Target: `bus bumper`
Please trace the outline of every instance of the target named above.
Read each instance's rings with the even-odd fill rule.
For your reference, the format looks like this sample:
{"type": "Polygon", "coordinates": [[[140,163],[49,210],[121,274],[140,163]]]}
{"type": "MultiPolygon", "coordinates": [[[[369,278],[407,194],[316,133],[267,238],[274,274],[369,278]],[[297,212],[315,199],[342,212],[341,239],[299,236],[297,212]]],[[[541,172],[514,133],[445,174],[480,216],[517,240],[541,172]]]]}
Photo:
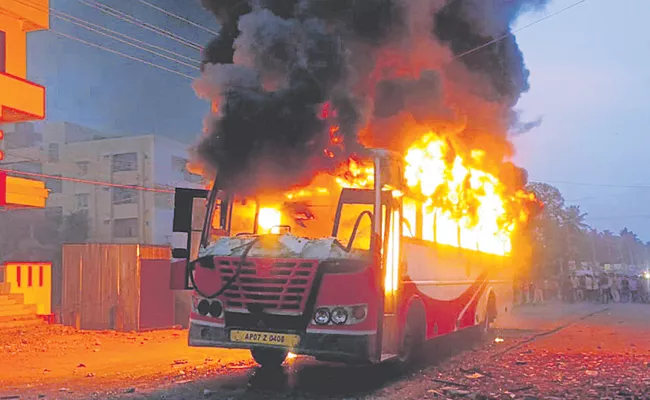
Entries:
{"type": "MultiPolygon", "coordinates": [[[[375,347],[376,333],[361,334],[331,333],[320,333],[302,332],[299,347],[290,349],[293,353],[312,356],[320,360],[326,361],[362,364],[373,362],[372,351],[375,347]]],[[[205,324],[200,321],[191,321],[187,343],[193,347],[210,347],[240,349],[249,349],[255,347],[277,347],[270,345],[266,345],[231,342],[229,338],[229,329],[222,326],[214,326],[210,324],[205,324]]]]}

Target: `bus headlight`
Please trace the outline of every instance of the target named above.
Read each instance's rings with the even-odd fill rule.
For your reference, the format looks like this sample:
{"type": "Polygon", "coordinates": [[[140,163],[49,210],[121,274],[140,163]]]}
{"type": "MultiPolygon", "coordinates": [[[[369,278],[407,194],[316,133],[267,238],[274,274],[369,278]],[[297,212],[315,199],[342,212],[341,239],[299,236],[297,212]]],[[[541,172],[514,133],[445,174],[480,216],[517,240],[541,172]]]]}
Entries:
{"type": "Polygon", "coordinates": [[[331,314],[331,320],[334,324],[338,325],[342,325],[346,323],[348,318],[348,314],[346,310],[344,308],[338,307],[333,310],[331,314]]]}
{"type": "Polygon", "coordinates": [[[216,300],[216,301],[211,302],[209,311],[212,316],[216,318],[218,318],[222,315],[223,307],[220,301],[216,300]]]}
{"type": "Polygon", "coordinates": [[[325,325],[329,323],[330,319],[330,313],[328,309],[326,308],[320,308],[315,311],[314,316],[314,321],[319,325],[325,325]]]}
{"type": "Polygon", "coordinates": [[[210,310],[210,304],[207,300],[203,299],[198,303],[197,310],[199,313],[199,314],[204,316],[208,314],[210,310]]]}

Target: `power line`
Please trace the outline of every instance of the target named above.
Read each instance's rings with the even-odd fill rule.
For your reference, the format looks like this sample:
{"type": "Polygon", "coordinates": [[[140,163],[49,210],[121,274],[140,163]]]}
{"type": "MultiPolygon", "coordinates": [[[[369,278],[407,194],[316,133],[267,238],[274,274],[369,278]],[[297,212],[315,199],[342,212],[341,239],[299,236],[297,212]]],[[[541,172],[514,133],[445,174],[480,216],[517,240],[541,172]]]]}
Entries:
{"type": "Polygon", "coordinates": [[[579,182],[558,180],[560,181],[552,180],[543,180],[531,179],[531,181],[543,182],[555,184],[562,184],[580,186],[604,187],[615,188],[623,188],[646,189],[650,189],[650,185],[613,184],[605,183],[604,184],[598,183],[579,182]]]}
{"type": "Polygon", "coordinates": [[[219,33],[215,31],[205,27],[199,24],[182,17],[167,10],[161,7],[159,7],[144,0],[136,0],[143,4],[159,11],[172,17],[180,20],[214,35],[218,37],[219,33]]]}
{"type": "Polygon", "coordinates": [[[589,0],[580,0],[564,8],[552,13],[545,16],[537,20],[532,22],[513,31],[511,31],[484,44],[469,50],[453,58],[458,59],[479,50],[501,41],[505,39],[510,36],[514,36],[516,33],[521,31],[546,20],[588,1],[589,0]]]}
{"type": "Polygon", "coordinates": [[[203,46],[193,42],[171,32],[141,20],[121,11],[101,3],[94,0],[76,0],[79,2],[89,7],[95,8],[104,13],[132,24],[146,29],[163,36],[167,37],[193,49],[201,51],[203,46]]]}
{"type": "Polygon", "coordinates": [[[160,69],[169,72],[192,80],[195,79],[191,76],[177,71],[139,58],[105,47],[101,45],[84,40],[71,35],[66,34],[55,30],[50,27],[49,31],[63,37],[83,43],[90,46],[95,47],[120,56],[160,69]]]}
{"type": "MultiPolygon", "coordinates": [[[[194,63],[200,64],[200,61],[190,57],[172,51],[164,47],[155,45],[138,39],[133,37],[90,22],[86,20],[76,17],[51,7],[47,8],[44,8],[39,5],[32,3],[28,0],[14,0],[22,4],[38,10],[47,12],[49,8],[50,12],[55,14],[54,16],[63,20],[67,18],[72,19],[80,23],[88,26],[92,26],[96,28],[133,41],[133,42],[141,44],[167,53],[194,63]]],[[[142,50],[149,51],[147,48],[142,50]]],[[[73,23],[77,24],[72,21],[67,21],[73,23]]]]}
{"type": "Polygon", "coordinates": [[[74,20],[55,14],[54,16],[58,18],[71,23],[82,27],[85,29],[95,32],[99,34],[110,38],[117,41],[148,52],[155,55],[188,67],[196,70],[200,70],[198,66],[189,64],[174,58],[158,52],[151,50],[139,45],[120,38],[115,36],[108,33],[103,32],[99,30],[83,24],[83,23],[74,21],[74,20]]]}
{"type": "Polygon", "coordinates": [[[140,190],[151,192],[172,194],[176,191],[164,189],[134,185],[117,184],[115,183],[98,181],[82,179],[78,178],[68,177],[38,173],[19,171],[1,168],[0,167],[0,172],[4,172],[12,174],[49,179],[67,181],[86,184],[101,186],[120,188],[140,190]]]}
{"type": "MultiPolygon", "coordinates": [[[[50,8],[50,11],[55,14],[54,16],[63,20],[79,25],[84,24],[113,34],[133,41],[134,42],[159,50],[194,63],[198,65],[200,61],[169,50],[161,46],[159,46],[143,41],[133,37],[90,22],[73,16],[63,12],[50,8]],[[74,20],[79,22],[68,21],[66,18],[74,20]]],[[[142,49],[156,54],[158,54],[147,49],[142,49]]],[[[104,34],[99,32],[97,33],[104,34]]]]}
{"type": "Polygon", "coordinates": [[[592,220],[602,220],[617,219],[621,219],[642,218],[650,218],[650,214],[638,214],[640,215],[636,215],[616,216],[596,217],[590,217],[587,219],[592,220]]]}
{"type": "MultiPolygon", "coordinates": [[[[75,36],[60,32],[52,28],[47,30],[60,36],[86,44],[126,58],[132,60],[137,61],[156,68],[179,75],[192,80],[193,77],[172,69],[123,53],[103,46],[98,44],[81,39],[75,36]]],[[[98,27],[107,31],[113,32],[118,35],[129,38],[137,42],[143,43],[152,47],[158,48],[158,46],[150,45],[144,42],[123,34],[111,30],[107,28],[98,27]]],[[[50,8],[49,10],[83,22],[89,25],[97,25],[50,8]]],[[[41,11],[45,11],[46,10],[37,5],[20,0],[15,0],[20,3],[41,11]]],[[[104,35],[125,43],[124,41],[101,32],[96,32],[104,35]]],[[[173,54],[177,54],[161,47],[160,49],[173,54]]],[[[198,61],[178,54],[180,56],[196,62],[198,61]]],[[[135,47],[142,48],[130,43],[126,43],[135,47]]],[[[55,16],[64,20],[66,19],[56,15],[55,16]]],[[[94,30],[92,29],[84,26],[85,29],[94,30]]],[[[198,69],[195,65],[190,67],[198,69]]],[[[174,61],[187,65],[177,60],[174,61]]],[[[148,49],[142,49],[150,52],[148,49]]],[[[167,58],[166,56],[162,55],[160,56],[167,58]]],[[[68,21],[74,23],[76,22],[70,21],[68,21]]]]}

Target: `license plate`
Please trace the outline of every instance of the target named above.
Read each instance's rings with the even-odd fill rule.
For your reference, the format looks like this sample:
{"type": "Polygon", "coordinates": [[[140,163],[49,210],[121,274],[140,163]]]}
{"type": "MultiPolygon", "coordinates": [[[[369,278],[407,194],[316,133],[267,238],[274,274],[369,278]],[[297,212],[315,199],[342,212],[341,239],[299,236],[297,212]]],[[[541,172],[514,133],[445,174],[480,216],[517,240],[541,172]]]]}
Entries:
{"type": "Polygon", "coordinates": [[[233,342],[261,344],[273,345],[294,348],[300,343],[300,336],[292,334],[273,333],[267,332],[260,332],[237,330],[232,330],[230,333],[230,340],[233,342]]]}

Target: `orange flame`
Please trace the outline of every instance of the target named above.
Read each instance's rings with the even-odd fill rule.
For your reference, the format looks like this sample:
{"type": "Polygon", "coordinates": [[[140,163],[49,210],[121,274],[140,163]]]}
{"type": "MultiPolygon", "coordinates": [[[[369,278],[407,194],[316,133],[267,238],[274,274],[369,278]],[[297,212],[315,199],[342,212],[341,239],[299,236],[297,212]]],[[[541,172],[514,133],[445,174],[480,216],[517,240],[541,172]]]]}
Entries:
{"type": "MultiPolygon", "coordinates": [[[[426,199],[422,207],[423,219],[426,223],[423,229],[423,236],[432,235],[432,239],[438,243],[494,254],[503,255],[512,252],[512,235],[518,223],[526,223],[529,215],[523,201],[530,198],[530,194],[519,192],[510,195],[508,188],[495,176],[478,168],[484,161],[485,153],[481,150],[471,150],[467,159],[455,152],[449,143],[437,135],[431,132],[410,147],[406,153],[405,181],[410,190],[421,195],[426,199]]],[[[404,215],[413,215],[415,210],[404,215]]],[[[409,221],[414,227],[416,221],[409,221]]]]}

